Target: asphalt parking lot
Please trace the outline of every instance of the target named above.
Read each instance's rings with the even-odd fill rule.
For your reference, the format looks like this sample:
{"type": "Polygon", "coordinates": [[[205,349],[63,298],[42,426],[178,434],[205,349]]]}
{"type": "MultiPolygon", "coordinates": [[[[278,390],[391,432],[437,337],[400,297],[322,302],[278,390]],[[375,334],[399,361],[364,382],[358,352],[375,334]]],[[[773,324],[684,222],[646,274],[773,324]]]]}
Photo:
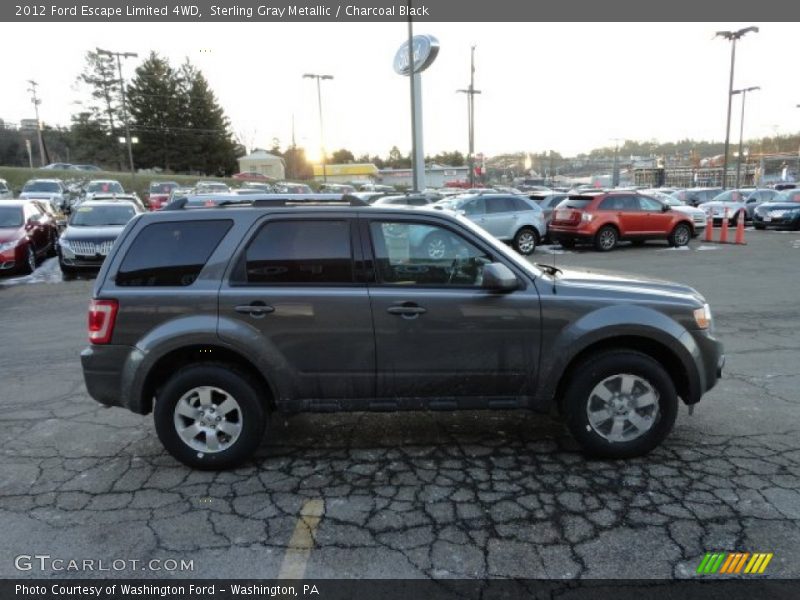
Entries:
{"type": "Polygon", "coordinates": [[[14,557],[43,553],[59,559],[193,560],[193,571],[155,571],[127,565],[118,577],[237,577],[384,578],[417,577],[650,578],[691,577],[706,551],[774,552],[766,577],[800,577],[800,309],[800,232],[748,232],[748,246],[717,246],[694,240],[688,249],[671,249],[659,242],[602,255],[591,250],[538,249],[532,260],[568,267],[624,271],[688,283],[699,289],[710,302],[728,357],[723,379],[689,417],[684,406],[670,438],[648,457],[627,461],[586,461],[558,422],[518,412],[476,412],[452,414],[307,415],[274,419],[256,459],[234,472],[192,472],[161,450],[151,419],[99,406],[85,392],[78,355],[85,344],[85,312],[93,281],[86,279],[63,282],[52,259],[29,278],[0,278],[0,407],[4,432],[0,464],[0,577],[108,576],[109,572],[17,571],[14,557]]]}

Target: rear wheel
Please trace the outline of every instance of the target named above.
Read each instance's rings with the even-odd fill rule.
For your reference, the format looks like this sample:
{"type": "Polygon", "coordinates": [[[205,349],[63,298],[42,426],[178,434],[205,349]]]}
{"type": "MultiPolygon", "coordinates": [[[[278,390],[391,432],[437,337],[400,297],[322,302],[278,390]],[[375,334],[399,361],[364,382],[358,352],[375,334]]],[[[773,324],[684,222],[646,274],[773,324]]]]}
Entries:
{"type": "Polygon", "coordinates": [[[607,225],[600,228],[600,229],[595,236],[594,243],[595,248],[599,251],[610,251],[617,245],[618,237],[618,232],[613,226],[607,225]]]}
{"type": "Polygon", "coordinates": [[[203,363],[182,368],[171,377],[158,395],[154,411],[155,426],[160,440],[170,454],[185,465],[198,469],[213,470],[231,468],[239,465],[253,454],[261,441],[265,425],[265,412],[259,396],[259,386],[248,375],[229,365],[203,363]]]}
{"type": "Polygon", "coordinates": [[[514,238],[514,248],[519,253],[526,256],[533,253],[538,243],[538,233],[533,228],[525,227],[518,231],[514,238]]]}
{"type": "Polygon", "coordinates": [[[617,350],[603,352],[589,357],[579,364],[573,372],[574,376],[562,400],[567,423],[573,435],[588,455],[609,458],[627,458],[645,454],[657,446],[671,432],[677,413],[678,400],[673,382],[662,365],[649,356],[632,350],[617,350]]]}
{"type": "Polygon", "coordinates": [[[687,245],[691,239],[692,233],[690,226],[685,223],[678,223],[668,237],[669,246],[678,247],[687,245]]]}

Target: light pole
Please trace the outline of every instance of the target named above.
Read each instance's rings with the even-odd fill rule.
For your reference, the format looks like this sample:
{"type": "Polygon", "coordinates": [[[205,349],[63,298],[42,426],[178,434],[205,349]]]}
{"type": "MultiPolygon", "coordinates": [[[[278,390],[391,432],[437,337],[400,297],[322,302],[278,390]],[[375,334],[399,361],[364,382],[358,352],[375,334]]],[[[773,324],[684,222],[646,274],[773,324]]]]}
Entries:
{"type": "Polygon", "coordinates": [[[130,52],[120,53],[96,48],[97,54],[112,57],[116,56],[119,76],[119,81],[122,103],[128,153],[130,171],[132,177],[135,177],[135,171],[132,150],[132,142],[130,130],[125,91],[125,86],[121,68],[121,58],[137,58],[138,54],[130,52]]]}
{"type": "Polygon", "coordinates": [[[740,134],[737,158],[736,171],[736,177],[735,188],[738,189],[740,184],[740,175],[741,159],[743,148],[743,131],[744,117],[746,94],[749,92],[760,90],[760,86],[752,86],[754,87],[745,88],[731,91],[731,96],[741,94],[742,98],[741,108],[740,129],[740,134]]]}
{"type": "Polygon", "coordinates": [[[38,83],[33,80],[27,80],[31,87],[27,90],[32,93],[32,102],[34,106],[37,125],[37,132],[41,166],[46,166],[43,138],[42,135],[41,123],[39,115],[38,107],[41,103],[41,101],[37,95],[37,91],[38,83]]]}
{"type": "Polygon", "coordinates": [[[321,96],[321,89],[320,80],[333,80],[333,75],[306,73],[302,78],[309,79],[316,79],[317,84],[320,130],[321,157],[322,161],[323,181],[327,183],[326,155],[324,140],[323,118],[323,114],[321,96]]]}
{"type": "Polygon", "coordinates": [[[724,157],[722,179],[722,190],[727,189],[727,172],[730,136],[730,127],[732,103],[735,59],[736,42],[749,32],[757,33],[760,30],[755,25],[735,31],[720,31],[716,32],[715,37],[721,37],[731,42],[731,58],[728,97],[725,145],[724,148],[724,157]]]}
{"type": "Polygon", "coordinates": [[[470,83],[468,89],[459,89],[456,93],[463,93],[467,95],[468,119],[468,147],[469,145],[468,163],[470,171],[470,187],[475,187],[475,181],[474,146],[474,96],[482,91],[474,89],[474,75],[475,71],[474,62],[474,54],[476,45],[471,45],[471,58],[470,83]]]}

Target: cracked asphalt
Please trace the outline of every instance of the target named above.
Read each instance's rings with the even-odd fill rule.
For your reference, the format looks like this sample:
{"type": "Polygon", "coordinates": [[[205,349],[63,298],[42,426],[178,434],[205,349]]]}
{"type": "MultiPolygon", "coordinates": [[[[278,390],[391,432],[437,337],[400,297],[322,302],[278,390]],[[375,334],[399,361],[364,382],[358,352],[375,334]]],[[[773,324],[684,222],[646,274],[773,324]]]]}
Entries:
{"type": "Polygon", "coordinates": [[[655,242],[642,248],[622,247],[609,254],[539,250],[532,259],[567,267],[625,271],[685,282],[698,288],[709,299],[728,358],[723,380],[701,402],[691,418],[683,407],[671,437],[648,457],[626,461],[586,461],[560,424],[538,415],[514,412],[318,415],[274,417],[256,459],[237,470],[219,473],[195,472],[181,466],[162,450],[150,418],[98,406],[85,392],[78,355],[85,343],[85,313],[92,281],[61,282],[53,261],[44,264],[31,279],[0,279],[0,418],[4,433],[0,464],[0,577],[206,577],[271,578],[299,573],[311,578],[678,578],[691,577],[706,551],[774,552],[765,577],[800,578],[800,368],[800,284],[800,233],[748,232],[747,247],[711,246],[694,240],[688,250],[673,250],[655,242]],[[60,559],[193,560],[194,571],[157,571],[128,568],[112,573],[14,569],[14,556],[41,553],[60,559]],[[317,515],[303,536],[304,514],[312,504],[317,515]]]}

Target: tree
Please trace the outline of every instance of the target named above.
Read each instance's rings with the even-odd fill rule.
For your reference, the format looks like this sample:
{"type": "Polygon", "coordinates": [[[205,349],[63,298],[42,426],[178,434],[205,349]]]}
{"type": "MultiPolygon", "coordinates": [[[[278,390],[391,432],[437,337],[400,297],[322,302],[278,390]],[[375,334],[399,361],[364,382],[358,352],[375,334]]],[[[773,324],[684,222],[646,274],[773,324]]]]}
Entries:
{"type": "Polygon", "coordinates": [[[351,151],[343,148],[332,153],[330,157],[330,162],[334,164],[342,164],[351,163],[355,162],[355,158],[351,151]]]}
{"type": "Polygon", "coordinates": [[[386,163],[390,168],[411,168],[411,161],[410,157],[404,157],[397,146],[393,146],[389,153],[386,163]]]}
{"type": "Polygon", "coordinates": [[[292,146],[285,151],[283,155],[286,171],[286,178],[292,180],[304,180],[313,178],[313,168],[306,158],[304,149],[296,146],[292,146]]]}
{"type": "Polygon", "coordinates": [[[86,128],[92,121],[91,128],[105,131],[105,138],[95,140],[94,155],[83,154],[83,160],[94,163],[115,164],[120,168],[125,164],[124,150],[117,140],[125,121],[121,105],[121,91],[117,66],[113,57],[99,54],[93,51],[88,51],[85,56],[85,64],[83,70],[76,79],[79,84],[88,88],[90,101],[83,104],[85,109],[79,115],[80,126],[86,128]]]}
{"type": "Polygon", "coordinates": [[[442,152],[430,158],[426,158],[426,162],[430,161],[437,164],[448,166],[460,167],[465,165],[465,156],[459,151],[455,151],[451,152],[442,152]]]}

